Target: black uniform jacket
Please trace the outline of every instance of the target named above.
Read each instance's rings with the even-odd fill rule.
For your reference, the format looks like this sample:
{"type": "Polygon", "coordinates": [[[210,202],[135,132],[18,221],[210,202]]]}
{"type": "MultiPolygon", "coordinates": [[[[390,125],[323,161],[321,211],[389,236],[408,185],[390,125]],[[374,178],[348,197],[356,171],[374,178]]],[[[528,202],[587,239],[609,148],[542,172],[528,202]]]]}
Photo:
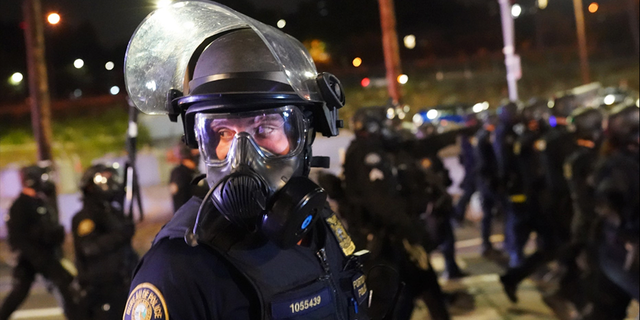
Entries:
{"type": "Polygon", "coordinates": [[[83,285],[117,284],[128,283],[138,259],[131,245],[131,239],[134,233],[134,227],[133,222],[123,216],[122,211],[115,209],[106,202],[85,200],[83,207],[72,219],[72,223],[74,243],[79,282],[83,285]]]}
{"type": "Polygon", "coordinates": [[[181,208],[157,236],[151,249],[145,254],[135,273],[124,315],[125,320],[152,315],[154,319],[191,320],[227,319],[231,320],[260,319],[366,319],[366,303],[368,295],[363,275],[349,254],[354,250],[351,241],[334,214],[327,210],[323,212],[306,239],[310,240],[307,245],[299,245],[283,251],[270,241],[259,241],[236,228],[214,211],[199,220],[198,242],[185,241],[193,227],[202,201],[194,197],[181,208]]]}
{"type": "Polygon", "coordinates": [[[9,220],[7,221],[8,237],[9,243],[12,249],[19,252],[34,262],[41,260],[45,261],[45,258],[60,253],[55,250],[62,244],[65,235],[64,228],[55,221],[53,208],[43,199],[39,197],[31,197],[21,193],[12,205],[9,211],[9,220]]]}

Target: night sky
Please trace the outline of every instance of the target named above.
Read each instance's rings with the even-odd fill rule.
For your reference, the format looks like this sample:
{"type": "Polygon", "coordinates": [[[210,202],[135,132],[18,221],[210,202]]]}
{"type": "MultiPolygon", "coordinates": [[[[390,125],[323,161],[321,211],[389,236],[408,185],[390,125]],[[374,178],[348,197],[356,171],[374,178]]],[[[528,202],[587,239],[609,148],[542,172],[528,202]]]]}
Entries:
{"type": "MultiPolygon", "coordinates": [[[[76,25],[88,20],[94,25],[101,42],[108,47],[128,40],[137,26],[144,18],[148,14],[156,8],[153,0],[116,0],[100,1],[78,0],[41,0],[44,12],[56,11],[61,15],[64,23],[76,25]]],[[[258,9],[265,9],[286,15],[295,12],[300,2],[308,2],[304,0],[247,0],[258,9]]],[[[0,5],[0,22],[18,22],[22,20],[22,11],[21,7],[22,1],[18,0],[1,0],[0,5]]],[[[235,9],[243,1],[233,0],[219,1],[235,9]]]]}

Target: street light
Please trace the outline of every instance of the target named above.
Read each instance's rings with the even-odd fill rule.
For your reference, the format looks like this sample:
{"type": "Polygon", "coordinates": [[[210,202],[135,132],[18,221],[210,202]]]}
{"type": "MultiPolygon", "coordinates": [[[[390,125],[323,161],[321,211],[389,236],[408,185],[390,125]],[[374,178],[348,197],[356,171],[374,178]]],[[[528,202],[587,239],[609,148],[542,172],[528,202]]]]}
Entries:
{"type": "Polygon", "coordinates": [[[51,25],[55,25],[59,23],[61,19],[60,15],[57,13],[51,13],[47,16],[47,20],[51,25]]]}
{"type": "Polygon", "coordinates": [[[113,62],[111,61],[107,61],[109,62],[105,63],[105,69],[109,71],[110,71],[111,69],[112,71],[115,66],[113,62]]]}
{"type": "Polygon", "coordinates": [[[514,4],[511,9],[511,13],[514,18],[518,18],[521,15],[522,11],[522,7],[518,4],[514,4]]]}
{"type": "Polygon", "coordinates": [[[286,25],[286,20],[282,19],[281,19],[277,22],[277,26],[279,29],[283,29],[286,25]]]}
{"type": "Polygon", "coordinates": [[[413,35],[408,35],[403,38],[404,43],[405,47],[408,49],[414,49],[416,45],[416,37],[413,35]]]}
{"type": "Polygon", "coordinates": [[[20,72],[15,72],[9,79],[9,83],[12,85],[16,86],[16,85],[20,84],[24,77],[23,76],[20,72]]]}
{"type": "Polygon", "coordinates": [[[73,63],[74,67],[77,69],[81,69],[84,65],[84,61],[81,59],[76,59],[73,63]]]}
{"type": "Polygon", "coordinates": [[[596,13],[598,11],[599,7],[598,3],[594,2],[589,5],[588,10],[591,13],[596,13]]]}
{"type": "Polygon", "coordinates": [[[362,63],[362,59],[359,57],[355,57],[357,58],[354,58],[352,62],[353,66],[357,68],[358,67],[360,67],[362,63]]]}
{"type": "Polygon", "coordinates": [[[402,84],[406,84],[407,83],[409,78],[408,77],[406,74],[402,74],[397,77],[397,79],[398,83],[402,84]]]}

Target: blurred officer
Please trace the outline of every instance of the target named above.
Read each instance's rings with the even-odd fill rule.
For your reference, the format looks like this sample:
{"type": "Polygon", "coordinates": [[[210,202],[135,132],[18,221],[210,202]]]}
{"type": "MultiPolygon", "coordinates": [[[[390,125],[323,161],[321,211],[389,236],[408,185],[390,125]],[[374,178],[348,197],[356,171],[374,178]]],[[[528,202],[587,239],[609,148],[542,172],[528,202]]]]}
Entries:
{"type": "Polygon", "coordinates": [[[606,155],[598,164],[594,175],[595,197],[595,209],[601,220],[596,225],[594,248],[597,257],[596,261],[609,284],[601,284],[600,291],[607,290],[606,295],[602,294],[599,299],[595,300],[594,311],[588,319],[625,319],[630,299],[640,300],[638,245],[639,240],[640,188],[638,176],[640,175],[639,153],[640,135],[640,110],[634,105],[623,104],[612,109],[607,121],[606,131],[608,148],[606,155]]]}
{"type": "MultiPolygon", "coordinates": [[[[474,134],[465,134],[459,135],[461,149],[459,159],[461,164],[464,168],[465,174],[460,186],[463,192],[456,204],[455,209],[455,219],[462,222],[464,219],[467,207],[471,199],[477,188],[477,175],[475,171],[477,167],[477,162],[474,150],[474,134]]],[[[474,111],[464,116],[465,126],[469,127],[478,125],[478,120],[477,115],[474,111]]]]}
{"type": "Polygon", "coordinates": [[[528,235],[521,229],[525,222],[527,212],[526,207],[526,196],[524,193],[524,185],[517,157],[514,151],[518,136],[514,129],[520,121],[517,103],[510,102],[499,107],[497,111],[498,121],[495,132],[495,138],[493,142],[493,146],[498,166],[499,192],[506,196],[508,200],[505,210],[506,214],[505,218],[505,230],[506,246],[509,257],[509,267],[517,267],[522,263],[523,257],[523,248],[526,242],[528,235]]]}
{"type": "Polygon", "coordinates": [[[592,228],[598,218],[595,209],[593,175],[603,137],[603,130],[602,123],[605,117],[600,110],[584,106],[573,111],[567,121],[569,131],[573,132],[578,149],[568,157],[564,165],[564,173],[568,183],[573,203],[574,214],[571,229],[571,244],[561,244],[559,259],[563,269],[561,273],[558,291],[544,297],[544,301],[557,311],[563,312],[563,306],[557,304],[560,302],[573,305],[572,309],[581,310],[585,309],[588,299],[594,300],[594,291],[588,289],[594,285],[587,283],[597,281],[597,277],[590,275],[596,273],[579,268],[577,261],[586,248],[592,228]]]}
{"type": "Polygon", "coordinates": [[[75,319],[76,294],[71,285],[73,277],[67,269],[61,264],[62,254],[62,246],[65,236],[65,230],[56,220],[54,210],[43,192],[55,188],[46,167],[32,165],[21,169],[22,192],[14,202],[10,208],[7,222],[8,240],[11,249],[17,253],[17,265],[13,268],[12,281],[12,290],[6,297],[0,309],[0,320],[9,319],[11,315],[26,299],[37,273],[52,282],[59,291],[63,299],[65,315],[70,319],[75,319]]]}
{"type": "Polygon", "coordinates": [[[475,134],[473,142],[476,161],[476,167],[474,171],[476,174],[477,188],[480,194],[483,217],[481,223],[482,251],[482,255],[486,257],[494,256],[497,252],[494,248],[490,240],[492,232],[492,224],[494,216],[498,210],[506,208],[508,204],[505,196],[500,187],[500,181],[498,173],[498,164],[496,154],[493,147],[493,142],[495,139],[495,131],[497,123],[497,115],[490,111],[486,111],[481,114],[483,124],[482,128],[475,134]]]}
{"type": "Polygon", "coordinates": [[[306,177],[312,164],[311,146],[316,132],[330,137],[338,134],[337,110],[345,103],[340,82],[329,73],[318,74],[309,54],[301,43],[280,31],[213,2],[184,1],[156,10],[143,21],[130,41],[126,56],[125,73],[127,88],[136,106],[143,112],[166,113],[174,120],[182,118],[186,145],[199,148],[207,168],[207,181],[211,188],[205,199],[191,198],[160,231],[135,271],[123,319],[359,319],[366,319],[369,294],[361,268],[361,254],[355,254],[355,246],[335,214],[328,209],[325,192],[306,177]],[[167,21],[179,22],[168,28],[167,21]]]}
{"type": "Polygon", "coordinates": [[[78,272],[77,278],[81,288],[80,313],[82,319],[120,319],[123,313],[128,294],[132,272],[138,262],[138,257],[131,245],[131,240],[135,230],[134,225],[130,218],[125,217],[121,208],[121,202],[124,190],[117,170],[102,164],[92,166],[86,170],[81,179],[80,188],[83,194],[83,208],[73,216],[72,223],[76,261],[78,272]]]}
{"type": "MultiPolygon", "coordinates": [[[[426,211],[428,199],[425,195],[426,181],[423,171],[417,168],[417,161],[403,148],[388,119],[385,107],[366,107],[357,110],[352,119],[352,127],[356,136],[347,149],[344,166],[345,194],[352,205],[351,214],[356,214],[356,219],[347,218],[348,222],[359,219],[353,232],[367,232],[360,237],[366,237],[367,248],[372,252],[372,259],[367,265],[367,270],[373,270],[377,264],[389,265],[398,271],[400,279],[406,286],[400,296],[394,319],[410,319],[416,298],[423,298],[433,319],[450,319],[445,303],[445,298],[437,281],[437,276],[430,264],[427,254],[435,248],[418,216],[426,211]]],[[[373,298],[379,307],[393,301],[393,291],[374,294],[373,298]]],[[[374,273],[370,279],[369,285],[374,288],[384,287],[390,281],[384,277],[374,273]]],[[[384,312],[375,308],[375,312],[384,312]]]]}
{"type": "Polygon", "coordinates": [[[180,142],[178,146],[178,156],[179,164],[171,170],[169,185],[173,203],[174,213],[193,196],[203,199],[207,192],[206,180],[202,179],[198,181],[193,180],[199,175],[198,167],[199,161],[199,154],[196,149],[192,149],[180,142]]]}
{"type": "Polygon", "coordinates": [[[567,119],[573,111],[580,107],[578,99],[573,95],[569,94],[556,99],[552,110],[552,114],[549,118],[550,127],[540,140],[540,144],[539,148],[541,155],[542,163],[546,177],[546,188],[549,193],[549,199],[545,204],[543,209],[551,219],[556,237],[555,241],[562,243],[567,243],[570,241],[571,229],[571,224],[573,213],[572,202],[568,184],[564,174],[564,164],[569,155],[573,153],[577,147],[572,133],[567,129],[567,119]]]}
{"type": "Polygon", "coordinates": [[[446,131],[439,128],[430,121],[426,121],[419,126],[416,134],[417,140],[411,141],[413,145],[412,157],[417,160],[425,176],[426,190],[426,199],[428,199],[428,209],[426,215],[427,226],[434,241],[438,246],[445,259],[445,272],[443,276],[448,279],[458,279],[466,276],[457,263],[455,256],[455,234],[453,228],[453,219],[457,218],[460,222],[463,217],[456,217],[452,198],[447,189],[453,182],[450,177],[449,172],[438,154],[443,148],[456,143],[458,135],[469,135],[477,130],[476,126],[457,128],[446,131]]]}

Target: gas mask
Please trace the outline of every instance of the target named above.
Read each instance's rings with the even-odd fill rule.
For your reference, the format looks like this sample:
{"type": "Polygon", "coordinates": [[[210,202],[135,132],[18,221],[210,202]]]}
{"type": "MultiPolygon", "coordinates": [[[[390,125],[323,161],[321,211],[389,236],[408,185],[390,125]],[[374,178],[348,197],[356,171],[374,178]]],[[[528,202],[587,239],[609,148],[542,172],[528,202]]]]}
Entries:
{"type": "Polygon", "coordinates": [[[322,189],[303,176],[309,125],[300,110],[294,106],[284,106],[273,109],[220,114],[208,113],[199,113],[195,115],[195,134],[207,168],[207,180],[212,190],[211,200],[216,208],[226,219],[250,233],[260,231],[282,247],[288,247],[296,243],[307,230],[326,201],[326,195],[322,189]]]}

